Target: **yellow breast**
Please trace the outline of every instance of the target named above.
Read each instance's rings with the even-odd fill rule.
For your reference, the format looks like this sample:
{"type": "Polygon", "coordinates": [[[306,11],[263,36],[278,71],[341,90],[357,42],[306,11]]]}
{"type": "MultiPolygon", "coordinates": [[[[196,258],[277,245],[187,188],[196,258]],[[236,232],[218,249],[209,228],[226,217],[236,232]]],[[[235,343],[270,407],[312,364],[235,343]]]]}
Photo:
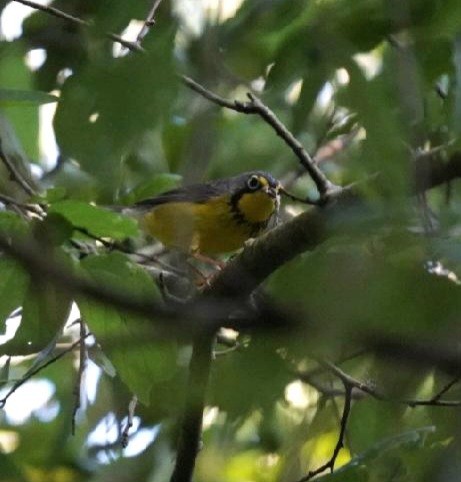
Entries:
{"type": "Polygon", "coordinates": [[[145,229],[148,233],[162,242],[165,246],[177,248],[183,251],[198,251],[205,254],[214,254],[230,252],[240,248],[248,238],[255,235],[262,228],[262,224],[269,220],[275,209],[275,204],[267,195],[258,193],[244,194],[238,204],[238,208],[241,213],[241,219],[232,211],[228,195],[213,198],[204,203],[180,202],[172,202],[158,205],[145,215],[142,222],[145,229]]]}

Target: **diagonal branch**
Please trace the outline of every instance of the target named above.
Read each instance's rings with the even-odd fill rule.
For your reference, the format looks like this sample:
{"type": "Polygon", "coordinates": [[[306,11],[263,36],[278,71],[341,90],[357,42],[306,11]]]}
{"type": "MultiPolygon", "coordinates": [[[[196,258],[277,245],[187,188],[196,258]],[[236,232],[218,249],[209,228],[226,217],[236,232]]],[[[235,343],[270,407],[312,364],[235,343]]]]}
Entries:
{"type": "Polygon", "coordinates": [[[128,447],[129,437],[129,432],[133,425],[133,421],[135,413],[136,408],[138,403],[138,399],[136,395],[133,395],[129,403],[128,408],[127,421],[125,427],[124,427],[120,437],[120,445],[124,448],[128,447]]]}
{"type": "Polygon", "coordinates": [[[421,406],[457,407],[461,405],[461,401],[457,400],[442,400],[441,397],[450,387],[460,379],[454,380],[442,390],[432,398],[427,400],[411,399],[398,399],[392,398],[379,391],[369,384],[356,379],[332,363],[324,360],[317,359],[318,363],[339,378],[343,384],[359,390],[378,400],[402,404],[412,407],[421,406]]]}
{"type": "Polygon", "coordinates": [[[34,9],[37,10],[42,11],[53,16],[66,20],[79,25],[89,26],[89,23],[79,18],[66,13],[51,6],[41,4],[31,0],[12,0],[19,3],[34,9]]]}
{"type": "Polygon", "coordinates": [[[457,376],[451,380],[430,399],[430,401],[435,402],[439,402],[441,401],[441,397],[450,390],[453,386],[461,381],[461,376],[457,376]]]}
{"type": "Polygon", "coordinates": [[[329,470],[333,472],[336,461],[340,451],[344,446],[344,442],[347,424],[351,408],[352,394],[352,386],[343,380],[345,392],[344,396],[345,396],[343,411],[340,422],[340,430],[337,441],[330,459],[325,463],[316,469],[310,472],[305,476],[301,478],[298,482],[307,482],[317,475],[326,471],[329,470]]]}
{"type": "Polygon", "coordinates": [[[72,413],[71,424],[71,431],[72,435],[75,435],[77,413],[81,406],[82,386],[83,375],[87,364],[87,357],[88,359],[87,348],[85,342],[87,335],[86,327],[84,321],[80,318],[78,321],[80,329],[80,334],[79,357],[77,377],[75,382],[73,391],[74,399],[74,404],[72,413]]]}
{"type": "Polygon", "coordinates": [[[21,174],[3,149],[1,139],[0,140],[0,158],[3,163],[8,171],[12,180],[16,182],[24,191],[24,192],[30,196],[37,194],[33,188],[21,174]]]}
{"type": "Polygon", "coordinates": [[[151,8],[144,22],[143,26],[137,36],[135,43],[140,48],[143,40],[148,33],[150,29],[155,23],[155,15],[157,10],[160,5],[162,0],[154,0],[151,8]]]}
{"type": "Polygon", "coordinates": [[[341,189],[341,188],[331,183],[319,168],[314,160],[301,144],[281,121],[272,110],[255,95],[251,93],[247,93],[249,100],[248,102],[232,101],[221,97],[205,88],[192,79],[186,76],[182,76],[181,79],[185,85],[217,105],[242,113],[259,115],[276,133],[289,147],[294,153],[302,165],[310,175],[316,185],[320,195],[320,200],[323,202],[327,201],[330,194],[341,189]]]}
{"type": "Polygon", "coordinates": [[[8,206],[12,206],[18,208],[22,212],[28,212],[43,218],[44,213],[43,209],[37,204],[24,203],[4,194],[0,194],[0,202],[8,206]]]}
{"type": "Polygon", "coordinates": [[[74,295],[84,295],[97,302],[152,319],[152,328],[154,332],[160,335],[186,338],[216,330],[222,326],[238,329],[258,328],[269,329],[291,326],[298,321],[293,315],[273,306],[269,306],[264,311],[242,313],[240,300],[224,299],[215,299],[210,296],[202,297],[184,304],[171,307],[166,306],[160,302],[125,290],[116,289],[92,282],[90,279],[77,275],[64,266],[54,257],[50,255],[44,256],[41,245],[31,239],[25,240],[15,237],[13,241],[4,233],[0,233],[0,249],[8,256],[16,260],[31,274],[46,280],[64,290],[74,295]],[[239,308],[238,318],[228,316],[239,308]]]}
{"type": "MultiPolygon", "coordinates": [[[[30,0],[11,0],[29,7],[43,12],[61,19],[65,20],[74,24],[79,25],[86,27],[90,27],[92,25],[90,23],[80,18],[66,13],[54,7],[40,4],[34,1],[30,0]]],[[[135,42],[131,42],[124,39],[120,36],[111,32],[104,34],[109,38],[115,42],[119,43],[131,51],[137,51],[141,52],[143,51],[142,47],[135,42]]]]}

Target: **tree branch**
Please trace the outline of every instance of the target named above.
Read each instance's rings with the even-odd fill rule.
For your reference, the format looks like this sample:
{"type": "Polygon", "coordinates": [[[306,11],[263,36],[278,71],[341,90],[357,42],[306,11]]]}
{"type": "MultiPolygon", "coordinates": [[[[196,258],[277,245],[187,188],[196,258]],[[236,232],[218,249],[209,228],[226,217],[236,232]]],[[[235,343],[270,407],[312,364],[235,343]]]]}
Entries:
{"type": "Polygon", "coordinates": [[[71,434],[75,436],[76,420],[77,413],[81,406],[81,395],[82,391],[81,386],[84,372],[86,367],[87,359],[87,348],[84,340],[86,339],[87,333],[85,324],[81,318],[78,321],[80,329],[79,361],[77,376],[74,386],[73,392],[74,398],[74,404],[72,413],[71,424],[71,434]]]}
{"type": "Polygon", "coordinates": [[[440,401],[441,397],[446,393],[456,384],[460,382],[461,378],[461,376],[457,376],[450,381],[431,398],[430,401],[435,402],[440,401]]]}
{"type": "Polygon", "coordinates": [[[16,168],[13,162],[9,159],[8,155],[4,152],[1,139],[0,140],[0,158],[3,163],[8,171],[12,180],[16,182],[24,191],[24,192],[30,196],[37,194],[33,188],[26,180],[16,168]]]}
{"type": "Polygon", "coordinates": [[[214,338],[214,332],[207,335],[203,335],[196,338],[193,345],[193,349],[189,366],[189,377],[186,395],[186,399],[179,439],[177,446],[177,456],[173,473],[170,482],[191,482],[197,456],[200,448],[203,413],[205,406],[205,396],[211,367],[212,355],[212,349],[214,338]]]}
{"type": "MultiPolygon", "coordinates": [[[[11,0],[29,7],[43,12],[61,19],[65,20],[74,24],[79,25],[86,27],[90,27],[92,25],[90,23],[80,18],[66,13],[56,8],[50,6],[42,5],[33,1],[29,0],[11,0]]],[[[136,51],[140,52],[143,51],[142,47],[135,42],[131,42],[124,39],[118,35],[113,33],[108,33],[104,34],[109,38],[115,42],[119,43],[131,51],[136,51]]]]}
{"type": "Polygon", "coordinates": [[[12,243],[5,234],[0,233],[0,248],[4,253],[18,261],[30,274],[39,276],[71,294],[78,294],[86,296],[96,301],[149,318],[152,322],[152,328],[157,334],[169,337],[180,337],[189,339],[193,336],[214,331],[223,326],[239,330],[253,328],[271,329],[291,326],[298,320],[289,313],[274,306],[269,306],[262,312],[257,311],[242,313],[242,305],[239,300],[225,299],[216,300],[210,296],[202,297],[187,303],[170,307],[149,298],[136,296],[136,294],[95,283],[89,279],[76,275],[64,267],[51,255],[44,256],[40,245],[31,239],[27,241],[15,237],[12,243]],[[228,317],[238,309],[239,317],[228,317]]]}
{"type": "Polygon", "coordinates": [[[355,388],[369,395],[378,400],[408,405],[409,407],[420,406],[432,406],[455,407],[461,406],[461,401],[457,400],[442,400],[440,398],[452,385],[430,399],[426,400],[412,399],[398,399],[392,398],[378,391],[378,390],[366,383],[358,380],[348,374],[332,363],[321,359],[317,359],[320,365],[324,367],[340,379],[343,384],[346,384],[352,388],[355,388]]]}
{"type": "Polygon", "coordinates": [[[128,446],[129,436],[129,432],[132,426],[136,408],[138,403],[138,399],[136,395],[133,396],[129,403],[128,408],[127,421],[125,426],[121,434],[120,439],[120,443],[123,449],[128,446]]]}
{"type": "Polygon", "coordinates": [[[294,153],[303,167],[307,170],[316,185],[319,192],[321,201],[325,203],[331,193],[340,190],[341,188],[332,184],[318,167],[316,163],[302,145],[287,128],[270,108],[261,101],[257,96],[252,93],[247,93],[250,102],[231,101],[215,94],[196,82],[192,79],[184,75],[180,77],[185,85],[217,105],[242,113],[249,114],[257,114],[270,126],[271,126],[278,136],[282,138],[294,153]]]}
{"type": "Polygon", "coordinates": [[[340,422],[340,431],[338,437],[338,439],[330,459],[326,463],[314,470],[309,472],[306,476],[302,477],[298,482],[306,482],[321,473],[327,470],[333,472],[336,461],[340,451],[343,447],[347,424],[351,408],[352,394],[352,386],[343,380],[345,394],[344,407],[340,422]]]}
{"type": "Polygon", "coordinates": [[[79,25],[89,26],[89,23],[79,18],[66,13],[51,6],[43,5],[33,1],[29,0],[12,0],[19,3],[34,9],[37,10],[42,11],[53,16],[66,20],[79,25]]]}
{"type": "Polygon", "coordinates": [[[44,215],[44,212],[38,204],[24,203],[4,194],[0,194],[0,202],[8,206],[15,206],[20,210],[24,212],[29,212],[41,217],[44,215]]]}
{"type": "Polygon", "coordinates": [[[137,36],[135,43],[139,47],[141,47],[141,44],[144,38],[148,33],[150,29],[155,23],[155,15],[157,10],[160,5],[162,0],[154,0],[151,8],[144,22],[143,26],[137,36]]]}

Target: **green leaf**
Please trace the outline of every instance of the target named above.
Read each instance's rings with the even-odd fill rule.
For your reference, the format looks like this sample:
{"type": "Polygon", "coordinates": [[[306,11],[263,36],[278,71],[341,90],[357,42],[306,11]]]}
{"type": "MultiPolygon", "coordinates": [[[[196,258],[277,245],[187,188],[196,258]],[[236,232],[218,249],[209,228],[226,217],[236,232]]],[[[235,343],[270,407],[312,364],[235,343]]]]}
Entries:
{"type": "Polygon", "coordinates": [[[22,305],[24,298],[27,286],[28,277],[21,267],[17,263],[7,258],[0,258],[0,323],[3,323],[10,314],[17,308],[22,305]]]}
{"type": "MultiPolygon", "coordinates": [[[[26,45],[21,42],[3,42],[0,46],[0,87],[5,90],[9,89],[16,90],[31,91],[33,88],[33,74],[25,64],[24,59],[26,52],[26,45]]],[[[37,159],[39,154],[38,137],[39,121],[37,108],[18,108],[17,105],[10,105],[6,106],[2,104],[3,113],[12,125],[12,129],[16,134],[19,140],[17,143],[23,145],[26,156],[21,156],[25,163],[27,158],[37,159]]],[[[4,140],[2,131],[2,142],[4,140]]],[[[13,154],[7,151],[11,156],[13,154]]]]}
{"type": "MultiPolygon", "coordinates": [[[[86,299],[80,298],[78,302],[82,317],[98,340],[106,354],[115,367],[120,377],[133,393],[135,393],[144,404],[149,405],[154,385],[171,378],[176,370],[176,345],[171,342],[156,340],[155,333],[151,322],[141,317],[129,314],[106,305],[102,305],[86,299]]],[[[133,296],[159,299],[159,293],[153,281],[143,269],[129,261],[126,257],[119,253],[112,253],[107,255],[97,256],[90,256],[84,259],[81,264],[84,269],[93,280],[107,287],[133,291],[133,296]]]]}
{"type": "Polygon", "coordinates": [[[59,98],[53,95],[44,92],[38,91],[34,91],[11,89],[0,89],[0,107],[15,105],[37,105],[49,103],[53,102],[57,102],[59,98]]]}
{"type": "Polygon", "coordinates": [[[39,194],[36,198],[36,202],[49,203],[50,204],[65,200],[67,196],[67,191],[64,187],[58,186],[47,189],[45,192],[39,194]]]}
{"type": "Polygon", "coordinates": [[[91,234],[100,237],[110,237],[116,239],[124,239],[128,237],[136,237],[139,233],[138,226],[136,221],[130,218],[111,211],[107,209],[100,208],[80,201],[65,200],[52,204],[49,209],[49,213],[56,213],[61,215],[69,221],[74,227],[86,230],[91,234]]]}
{"type": "Polygon", "coordinates": [[[44,246],[59,246],[71,238],[74,230],[73,225],[62,215],[55,213],[49,213],[46,218],[35,223],[33,227],[33,234],[35,239],[44,246]]]}
{"type": "Polygon", "coordinates": [[[99,344],[98,345],[94,345],[88,348],[88,355],[91,360],[102,370],[110,377],[115,377],[117,373],[116,369],[112,363],[102,350],[99,344]]]}
{"type": "Polygon", "coordinates": [[[193,124],[187,121],[183,117],[174,116],[171,121],[165,124],[162,130],[162,145],[169,168],[174,171],[178,170],[190,145],[190,137],[193,130],[193,124]]]}
{"type": "Polygon", "coordinates": [[[30,482],[30,478],[25,476],[19,465],[13,460],[10,454],[6,454],[2,451],[0,451],[0,480],[11,482],[30,482]]]}
{"type": "Polygon", "coordinates": [[[292,128],[294,133],[296,134],[304,130],[310,113],[316,101],[318,94],[325,83],[329,72],[324,66],[320,66],[304,76],[299,99],[293,107],[293,117],[292,128]]]}
{"type": "Polygon", "coordinates": [[[4,346],[5,353],[12,355],[23,355],[40,351],[47,347],[60,332],[68,318],[70,312],[72,299],[68,293],[49,283],[42,279],[39,284],[36,279],[31,279],[27,288],[24,298],[22,316],[21,322],[14,338],[4,346]]]}
{"type": "Polygon", "coordinates": [[[27,230],[27,224],[25,220],[17,214],[9,211],[0,212],[0,232],[7,236],[10,235],[16,235],[25,234],[27,230]]]}
{"type": "Polygon", "coordinates": [[[141,184],[134,189],[126,196],[122,199],[125,204],[130,204],[153,197],[161,193],[177,187],[180,185],[182,179],[181,175],[169,173],[165,173],[163,174],[159,174],[154,176],[150,179],[141,184]]]}
{"type": "Polygon", "coordinates": [[[152,299],[159,299],[160,295],[158,289],[150,275],[146,271],[136,264],[130,261],[128,257],[121,253],[115,252],[96,256],[88,256],[81,261],[81,267],[88,272],[91,278],[97,282],[106,284],[109,288],[129,290],[135,295],[139,297],[144,297],[152,299]]]}
{"type": "Polygon", "coordinates": [[[347,69],[350,79],[349,84],[340,91],[337,96],[338,101],[357,113],[357,118],[366,130],[367,135],[363,143],[363,154],[353,167],[353,173],[363,176],[365,172],[370,174],[378,172],[384,177],[380,185],[386,206],[391,200],[400,206],[402,202],[402,196],[407,195],[408,185],[407,159],[408,153],[402,141],[406,134],[406,126],[399,115],[400,102],[395,91],[389,88],[388,80],[384,74],[376,77],[369,81],[357,65],[353,62],[348,62],[347,69]]]}
{"type": "Polygon", "coordinates": [[[219,357],[214,364],[210,385],[210,393],[211,403],[234,416],[240,416],[258,408],[270,409],[275,402],[283,395],[286,386],[292,378],[286,367],[285,363],[277,352],[281,340],[261,335],[252,339],[248,347],[240,351],[236,351],[224,357],[219,357]]]}
{"type": "Polygon", "coordinates": [[[153,130],[158,122],[167,116],[172,104],[179,84],[175,76],[172,54],[173,48],[174,28],[163,29],[159,24],[150,50],[145,43],[146,55],[128,55],[122,58],[108,59],[104,62],[89,64],[86,69],[81,69],[65,81],[54,121],[57,140],[63,155],[76,159],[85,171],[94,175],[101,183],[101,187],[110,193],[122,180],[121,160],[132,150],[137,148],[145,135],[153,130]]]}

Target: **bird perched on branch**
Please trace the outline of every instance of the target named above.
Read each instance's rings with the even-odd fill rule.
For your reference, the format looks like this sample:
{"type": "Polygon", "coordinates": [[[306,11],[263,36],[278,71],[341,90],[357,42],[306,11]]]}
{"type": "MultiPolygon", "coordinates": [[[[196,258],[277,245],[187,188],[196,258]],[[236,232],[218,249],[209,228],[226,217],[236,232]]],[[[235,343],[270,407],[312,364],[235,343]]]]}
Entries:
{"type": "Polygon", "coordinates": [[[187,186],[169,191],[150,199],[143,200],[129,210],[140,218],[143,227],[147,233],[162,242],[166,247],[175,248],[188,253],[199,253],[205,255],[213,255],[230,252],[242,247],[246,240],[258,236],[276,217],[280,203],[280,193],[284,191],[280,184],[270,173],[259,171],[244,173],[236,176],[187,186]]]}

